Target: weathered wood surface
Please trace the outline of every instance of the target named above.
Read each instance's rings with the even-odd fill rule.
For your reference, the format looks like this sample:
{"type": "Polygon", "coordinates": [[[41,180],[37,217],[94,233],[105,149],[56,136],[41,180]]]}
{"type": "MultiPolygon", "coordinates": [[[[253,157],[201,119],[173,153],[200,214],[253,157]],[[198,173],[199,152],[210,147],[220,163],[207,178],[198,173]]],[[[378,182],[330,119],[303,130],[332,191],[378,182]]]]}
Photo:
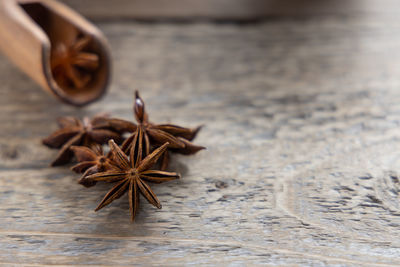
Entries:
{"type": "Polygon", "coordinates": [[[241,0],[156,0],[149,1],[145,0],[87,0],[83,1],[79,0],[60,0],[92,19],[109,19],[113,20],[128,19],[143,19],[147,20],[162,19],[184,20],[191,19],[242,20],[251,20],[273,16],[292,15],[290,16],[309,15],[363,15],[367,14],[382,15],[398,15],[400,4],[398,0],[354,0],[350,1],[346,0],[241,0]]]}
{"type": "Polygon", "coordinates": [[[0,57],[0,262],[5,266],[17,265],[32,266],[59,265],[186,265],[247,265],[356,266],[391,266],[400,264],[400,104],[400,24],[395,20],[353,16],[273,20],[251,25],[107,23],[99,25],[108,37],[114,52],[114,77],[110,91],[103,100],[83,109],[77,109],[59,103],[7,62],[4,57],[0,57]],[[182,179],[153,187],[163,204],[163,210],[157,210],[143,201],[135,223],[129,223],[128,200],[125,196],[95,214],[93,210],[111,185],[102,185],[87,189],[75,183],[77,177],[67,167],[49,168],[48,164],[57,152],[41,145],[40,140],[56,128],[55,117],[63,115],[83,116],[103,111],[128,119],[132,117],[131,108],[134,88],[140,89],[153,122],[174,122],[189,126],[206,125],[195,141],[209,148],[191,157],[176,156],[172,168],[182,173],[182,179]]]}

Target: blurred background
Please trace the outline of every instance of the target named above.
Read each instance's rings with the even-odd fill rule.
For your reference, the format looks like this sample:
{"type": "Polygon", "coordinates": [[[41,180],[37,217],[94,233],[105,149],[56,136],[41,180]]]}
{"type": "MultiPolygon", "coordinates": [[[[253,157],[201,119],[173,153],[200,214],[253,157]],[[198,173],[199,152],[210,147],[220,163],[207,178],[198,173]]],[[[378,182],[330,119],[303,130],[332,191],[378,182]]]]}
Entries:
{"type": "Polygon", "coordinates": [[[400,7],[400,2],[393,0],[385,0],[381,1],[367,0],[355,0],[351,1],[341,0],[288,0],[284,1],[274,0],[206,0],[202,1],[190,0],[155,0],[151,1],[139,0],[116,0],[111,2],[106,0],[90,0],[86,1],[72,0],[61,0],[65,3],[92,19],[135,19],[154,20],[161,19],[184,20],[202,19],[223,20],[235,20],[242,21],[268,18],[276,16],[293,16],[310,15],[314,16],[331,15],[350,15],[371,14],[392,15],[397,14],[400,7]]]}

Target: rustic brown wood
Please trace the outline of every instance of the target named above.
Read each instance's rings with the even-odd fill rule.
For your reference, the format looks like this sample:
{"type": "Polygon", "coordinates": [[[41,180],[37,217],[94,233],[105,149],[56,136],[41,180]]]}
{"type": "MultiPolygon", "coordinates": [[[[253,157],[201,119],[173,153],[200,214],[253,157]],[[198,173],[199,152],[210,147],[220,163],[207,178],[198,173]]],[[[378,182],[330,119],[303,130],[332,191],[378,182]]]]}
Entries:
{"type": "Polygon", "coordinates": [[[63,5],[52,0],[8,0],[6,1],[0,1],[0,49],[18,66],[43,88],[57,96],[60,99],[70,104],[79,105],[83,105],[93,101],[102,96],[107,87],[109,78],[110,68],[108,46],[104,37],[98,29],[75,12],[63,5]],[[83,33],[93,39],[93,51],[100,57],[100,65],[93,77],[92,81],[84,88],[78,90],[69,88],[56,82],[51,71],[50,56],[52,45],[58,42],[72,43],[76,37],[78,33],[83,33]]]}
{"type": "Polygon", "coordinates": [[[89,265],[102,266],[141,265],[213,265],[348,266],[396,266],[400,264],[400,181],[400,106],[400,29],[398,19],[370,16],[337,16],[278,19],[250,25],[200,23],[188,24],[103,23],[99,25],[109,39],[114,53],[115,77],[110,92],[102,100],[82,109],[62,105],[46,94],[1,56],[0,63],[0,261],[3,266],[89,265]],[[153,208],[143,200],[134,225],[129,222],[129,206],[127,198],[123,197],[99,212],[92,211],[112,185],[101,185],[88,189],[76,183],[78,177],[66,167],[48,168],[49,164],[57,152],[41,145],[40,140],[57,128],[55,118],[62,115],[84,116],[106,111],[125,119],[131,119],[134,88],[139,88],[153,122],[171,122],[190,127],[205,124],[195,141],[208,149],[192,156],[175,156],[171,169],[182,173],[182,179],[153,187],[163,206],[161,210],[153,208]]]}

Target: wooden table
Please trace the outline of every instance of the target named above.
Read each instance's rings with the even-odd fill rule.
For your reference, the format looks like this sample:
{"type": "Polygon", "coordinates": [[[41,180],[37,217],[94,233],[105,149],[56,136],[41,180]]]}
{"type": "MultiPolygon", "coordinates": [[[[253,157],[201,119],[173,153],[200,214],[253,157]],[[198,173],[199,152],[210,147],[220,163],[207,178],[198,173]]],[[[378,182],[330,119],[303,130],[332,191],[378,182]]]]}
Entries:
{"type": "Polygon", "coordinates": [[[240,24],[204,22],[192,23],[148,23],[109,20],[96,22],[110,40],[114,59],[114,74],[110,91],[101,101],[81,109],[63,105],[43,91],[1,56],[0,61],[0,263],[5,266],[87,265],[104,266],[131,265],[246,265],[355,266],[390,266],[400,264],[400,23],[397,17],[357,14],[351,17],[338,15],[278,17],[256,23],[240,24]],[[182,174],[182,179],[153,187],[164,207],[159,211],[143,200],[134,225],[129,222],[128,201],[126,195],[98,213],[93,211],[111,185],[103,183],[89,190],[76,183],[78,176],[72,173],[68,166],[53,168],[47,167],[57,152],[41,145],[41,139],[57,128],[55,118],[64,115],[86,116],[105,111],[126,119],[132,119],[133,90],[139,88],[152,120],[156,122],[170,122],[193,127],[201,124],[205,125],[195,141],[208,149],[190,157],[176,156],[171,167],[182,174]]]}

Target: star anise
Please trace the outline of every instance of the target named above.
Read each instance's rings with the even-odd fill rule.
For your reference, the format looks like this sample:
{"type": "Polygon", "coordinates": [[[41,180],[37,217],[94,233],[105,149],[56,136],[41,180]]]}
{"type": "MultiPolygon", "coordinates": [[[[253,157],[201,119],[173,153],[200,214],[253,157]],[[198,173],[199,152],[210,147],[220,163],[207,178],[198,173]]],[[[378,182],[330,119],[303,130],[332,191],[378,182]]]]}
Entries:
{"type": "Polygon", "coordinates": [[[112,138],[118,142],[122,142],[122,138],[121,133],[111,127],[106,126],[102,124],[97,123],[98,120],[102,121],[99,117],[95,117],[91,120],[86,117],[81,121],[74,117],[62,117],[58,119],[58,123],[61,129],[54,132],[49,136],[43,140],[43,144],[44,144],[52,148],[61,148],[61,149],[56,158],[51,165],[54,166],[61,165],[70,162],[73,156],[71,149],[70,151],[71,146],[85,146],[89,147],[95,144],[103,144],[112,138]]]}
{"type": "Polygon", "coordinates": [[[104,153],[101,145],[95,144],[90,148],[82,146],[72,146],[71,149],[74,153],[76,158],[79,163],[78,163],[71,168],[74,171],[78,173],[83,173],[82,177],[77,181],[86,187],[94,186],[97,182],[91,182],[86,179],[86,177],[92,174],[109,170],[116,169],[111,158],[111,153],[104,155],[104,153]]]}
{"type": "Polygon", "coordinates": [[[91,81],[92,77],[91,73],[93,73],[99,66],[99,56],[95,53],[84,51],[87,50],[92,40],[89,36],[85,36],[81,37],[78,37],[73,44],[69,45],[62,43],[55,44],[51,54],[51,67],[53,75],[59,85],[75,88],[83,88],[91,81]]]}
{"type": "Polygon", "coordinates": [[[103,181],[108,182],[118,182],[105,196],[95,210],[97,211],[111,203],[112,201],[121,197],[124,193],[128,191],[131,219],[133,221],[137,212],[139,203],[139,193],[145,197],[149,203],[160,209],[161,205],[159,200],[146,182],[160,183],[180,178],[179,174],[175,173],[155,170],[149,170],[156,162],[161,155],[167,150],[168,143],[165,143],[142,160],[142,147],[143,143],[140,135],[136,135],[131,145],[129,158],[118,146],[113,140],[108,141],[113,160],[117,169],[98,173],[88,176],[86,179],[93,182],[103,181]]]}
{"type": "MultiPolygon", "coordinates": [[[[193,128],[195,129],[186,128],[171,124],[159,124],[159,125],[149,122],[148,115],[145,111],[145,106],[144,102],[140,97],[138,91],[135,91],[135,97],[134,112],[137,123],[137,125],[131,124],[130,128],[135,129],[131,135],[131,136],[126,139],[122,146],[124,152],[129,154],[130,148],[133,144],[133,140],[138,139],[143,140],[143,154],[145,155],[149,154],[152,146],[157,147],[167,142],[169,143],[168,149],[175,152],[183,154],[193,154],[206,147],[195,145],[189,141],[193,140],[201,127],[193,128]]],[[[167,150],[162,158],[161,169],[164,170],[167,168],[169,161],[169,156],[167,150]]],[[[124,124],[128,125],[129,121],[124,124]]]]}

